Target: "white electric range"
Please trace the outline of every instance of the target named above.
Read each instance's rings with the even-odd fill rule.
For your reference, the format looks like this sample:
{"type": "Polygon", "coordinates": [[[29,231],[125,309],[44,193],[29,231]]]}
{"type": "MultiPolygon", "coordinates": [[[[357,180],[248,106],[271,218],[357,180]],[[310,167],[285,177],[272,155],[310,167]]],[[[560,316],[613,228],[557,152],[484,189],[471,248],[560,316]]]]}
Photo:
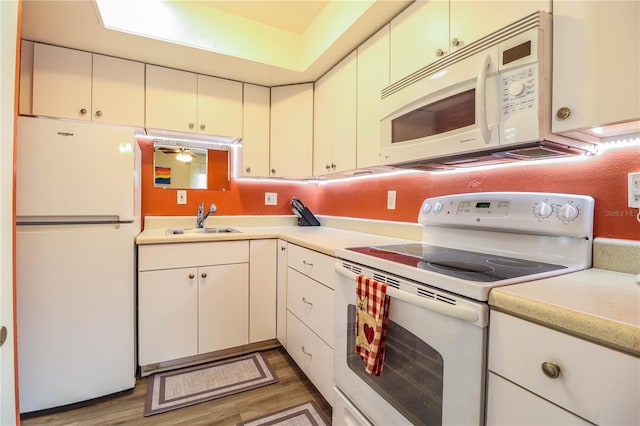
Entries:
{"type": "Polygon", "coordinates": [[[508,192],[493,192],[450,195],[425,199],[419,211],[418,222],[424,226],[422,243],[358,247],[336,250],[335,335],[335,372],[334,423],[341,424],[348,421],[364,424],[482,424],[484,420],[484,400],[488,315],[488,296],[491,288],[574,272],[591,266],[594,199],[588,196],[567,194],[508,192]],[[368,375],[355,353],[355,280],[359,273],[387,284],[387,294],[391,297],[390,318],[384,369],[380,377],[368,375]]]}

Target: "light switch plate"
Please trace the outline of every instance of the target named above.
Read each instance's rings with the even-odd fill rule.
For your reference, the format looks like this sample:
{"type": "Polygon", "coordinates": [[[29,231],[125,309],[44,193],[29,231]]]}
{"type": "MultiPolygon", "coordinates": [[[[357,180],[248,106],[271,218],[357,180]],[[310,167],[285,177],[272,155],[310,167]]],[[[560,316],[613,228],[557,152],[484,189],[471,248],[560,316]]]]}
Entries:
{"type": "Polygon", "coordinates": [[[265,192],[265,205],[277,205],[277,193],[267,192],[265,192]]]}
{"type": "Polygon", "coordinates": [[[185,190],[178,190],[177,193],[177,204],[187,204],[187,191],[185,190]]]}
{"type": "Polygon", "coordinates": [[[395,210],[396,206],[396,191],[388,191],[387,204],[387,209],[391,210],[395,210]]]}

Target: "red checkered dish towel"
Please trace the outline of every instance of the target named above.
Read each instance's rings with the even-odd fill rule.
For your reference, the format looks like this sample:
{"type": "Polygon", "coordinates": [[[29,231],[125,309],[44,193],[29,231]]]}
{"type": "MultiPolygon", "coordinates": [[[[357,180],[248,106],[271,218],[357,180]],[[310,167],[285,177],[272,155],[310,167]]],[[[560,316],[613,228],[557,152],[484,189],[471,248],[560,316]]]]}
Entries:
{"type": "Polygon", "coordinates": [[[356,351],[365,363],[365,371],[376,376],[380,376],[382,372],[386,342],[387,329],[389,313],[390,297],[386,295],[386,285],[375,280],[358,274],[356,288],[356,351]]]}

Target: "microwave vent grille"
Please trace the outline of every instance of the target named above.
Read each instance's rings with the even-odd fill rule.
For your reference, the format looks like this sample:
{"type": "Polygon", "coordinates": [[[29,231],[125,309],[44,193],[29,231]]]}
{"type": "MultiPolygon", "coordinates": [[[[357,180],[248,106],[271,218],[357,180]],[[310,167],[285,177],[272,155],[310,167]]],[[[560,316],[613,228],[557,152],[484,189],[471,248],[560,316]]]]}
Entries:
{"type": "Polygon", "coordinates": [[[471,43],[456,51],[449,54],[411,74],[382,90],[381,95],[381,100],[423,79],[454,64],[470,57],[484,50],[496,45],[513,37],[533,29],[542,27],[543,23],[543,12],[536,12],[519,20],[512,24],[471,43]]]}

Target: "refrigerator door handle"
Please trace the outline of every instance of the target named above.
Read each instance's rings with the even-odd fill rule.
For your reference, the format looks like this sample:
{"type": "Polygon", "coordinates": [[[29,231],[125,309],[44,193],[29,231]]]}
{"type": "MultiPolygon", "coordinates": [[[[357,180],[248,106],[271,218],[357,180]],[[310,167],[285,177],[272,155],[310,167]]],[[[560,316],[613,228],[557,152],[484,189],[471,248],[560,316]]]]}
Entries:
{"type": "Polygon", "coordinates": [[[135,223],[133,219],[129,219],[121,220],[119,216],[23,216],[16,218],[16,225],[23,226],[36,226],[49,225],[53,226],[62,225],[100,225],[102,224],[111,225],[135,223]]]}

